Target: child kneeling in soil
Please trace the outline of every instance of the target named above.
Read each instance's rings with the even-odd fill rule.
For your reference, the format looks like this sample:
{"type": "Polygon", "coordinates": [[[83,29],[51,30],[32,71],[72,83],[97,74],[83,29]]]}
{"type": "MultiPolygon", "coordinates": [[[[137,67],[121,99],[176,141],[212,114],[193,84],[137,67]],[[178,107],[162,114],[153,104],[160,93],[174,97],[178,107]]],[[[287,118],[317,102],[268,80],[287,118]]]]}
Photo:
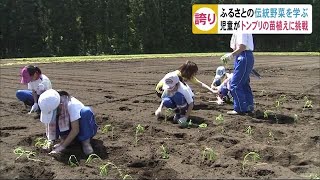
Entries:
{"type": "Polygon", "coordinates": [[[217,99],[216,103],[220,105],[224,103],[225,102],[229,102],[232,98],[230,90],[230,82],[232,78],[233,74],[234,73],[226,73],[225,67],[223,66],[219,66],[216,70],[216,74],[213,81],[211,85],[211,87],[213,90],[217,90],[217,99]]]}
{"type": "Polygon", "coordinates": [[[16,95],[17,98],[21,101],[27,106],[32,106],[30,111],[29,114],[33,112],[39,112],[40,110],[38,104],[38,99],[41,94],[45,91],[52,88],[51,82],[48,77],[43,74],[42,73],[39,67],[33,66],[34,65],[29,65],[24,67],[23,67],[20,72],[21,80],[21,84],[25,84],[28,86],[28,90],[17,90],[16,95]]]}
{"type": "Polygon", "coordinates": [[[93,153],[93,149],[90,143],[91,138],[97,133],[97,127],[93,111],[89,107],[85,106],[77,99],[71,96],[65,91],[57,91],[53,89],[50,89],[41,94],[39,98],[39,105],[41,110],[40,121],[46,124],[46,132],[48,140],[54,140],[60,136],[61,143],[54,145],[54,147],[50,154],[58,153],[62,151],[76,138],[81,142],[84,154],[88,155],[93,153]]]}
{"type": "Polygon", "coordinates": [[[190,114],[192,110],[194,105],[194,101],[191,93],[190,92],[189,87],[185,86],[182,82],[181,83],[178,76],[175,72],[171,72],[171,73],[166,74],[164,78],[163,79],[164,84],[163,85],[163,89],[164,91],[161,97],[162,101],[160,105],[156,111],[155,110],[155,115],[159,117],[161,113],[163,105],[164,107],[174,109],[175,113],[173,120],[174,122],[178,122],[181,128],[182,127],[183,128],[187,126],[187,121],[190,114]]]}

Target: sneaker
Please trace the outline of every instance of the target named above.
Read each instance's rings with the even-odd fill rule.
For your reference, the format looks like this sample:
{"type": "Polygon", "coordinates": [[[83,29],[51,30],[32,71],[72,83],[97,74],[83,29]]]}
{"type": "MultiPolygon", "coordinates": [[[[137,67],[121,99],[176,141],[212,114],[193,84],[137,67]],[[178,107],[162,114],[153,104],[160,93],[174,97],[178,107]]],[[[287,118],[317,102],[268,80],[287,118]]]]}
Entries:
{"type": "Polygon", "coordinates": [[[94,152],[92,147],[90,143],[90,139],[83,141],[82,142],[82,148],[85,155],[89,155],[93,153],[94,152]]]}
{"type": "Polygon", "coordinates": [[[246,113],[242,112],[238,112],[234,110],[230,111],[228,111],[227,114],[232,115],[243,115],[246,113]]]}
{"type": "Polygon", "coordinates": [[[233,110],[232,111],[228,111],[227,114],[232,115],[237,115],[239,113],[237,111],[233,110]]]}

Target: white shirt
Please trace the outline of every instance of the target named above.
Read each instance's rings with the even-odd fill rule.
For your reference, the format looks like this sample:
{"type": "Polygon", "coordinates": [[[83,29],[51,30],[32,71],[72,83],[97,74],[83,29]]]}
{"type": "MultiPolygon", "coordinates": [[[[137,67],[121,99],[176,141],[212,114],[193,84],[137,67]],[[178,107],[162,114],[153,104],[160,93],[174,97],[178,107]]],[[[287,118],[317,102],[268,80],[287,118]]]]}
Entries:
{"type": "Polygon", "coordinates": [[[177,90],[177,92],[179,92],[184,95],[185,98],[188,104],[191,104],[193,101],[192,95],[193,93],[191,95],[190,91],[192,92],[190,88],[186,86],[181,82],[179,82],[179,86],[177,90]]]}
{"type": "Polygon", "coordinates": [[[32,81],[28,83],[28,89],[33,90],[39,95],[43,93],[45,91],[49,89],[53,89],[52,88],[51,82],[48,77],[43,74],[41,74],[39,79],[35,81],[32,81]]]}
{"type": "Polygon", "coordinates": [[[237,50],[235,49],[239,48],[240,44],[242,44],[246,46],[246,50],[250,50],[252,51],[254,50],[254,46],[252,34],[235,33],[232,36],[231,40],[230,41],[230,48],[234,49],[232,50],[237,50]]]}
{"type": "Polygon", "coordinates": [[[70,121],[72,122],[81,118],[80,113],[81,110],[84,106],[84,104],[82,103],[77,99],[73,97],[71,97],[70,101],[68,103],[68,110],[70,117],[70,121]]]}

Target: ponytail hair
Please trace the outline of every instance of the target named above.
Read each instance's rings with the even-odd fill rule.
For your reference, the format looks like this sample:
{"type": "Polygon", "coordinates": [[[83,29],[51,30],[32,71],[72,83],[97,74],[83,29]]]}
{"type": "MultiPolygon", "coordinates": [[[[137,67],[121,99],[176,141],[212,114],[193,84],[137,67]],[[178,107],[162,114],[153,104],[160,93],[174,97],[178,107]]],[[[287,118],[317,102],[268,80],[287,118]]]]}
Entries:
{"type": "Polygon", "coordinates": [[[56,91],[58,92],[60,96],[66,96],[70,99],[71,96],[70,95],[67,91],[59,90],[56,91]]]}
{"type": "Polygon", "coordinates": [[[28,65],[27,68],[27,70],[30,76],[33,76],[37,71],[38,74],[42,74],[42,73],[39,67],[31,65],[28,65]]]}

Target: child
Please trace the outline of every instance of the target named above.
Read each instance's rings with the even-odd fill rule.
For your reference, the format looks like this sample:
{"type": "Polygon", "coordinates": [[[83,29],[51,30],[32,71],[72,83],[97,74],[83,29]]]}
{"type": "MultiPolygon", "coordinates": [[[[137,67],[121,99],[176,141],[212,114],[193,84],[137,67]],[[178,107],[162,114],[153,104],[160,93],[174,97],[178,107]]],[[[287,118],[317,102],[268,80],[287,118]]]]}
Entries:
{"type": "Polygon", "coordinates": [[[28,65],[21,69],[20,73],[21,77],[21,84],[27,84],[28,88],[28,90],[19,90],[16,92],[16,96],[20,101],[24,102],[25,105],[32,106],[32,107],[29,113],[38,111],[39,110],[38,103],[38,99],[41,93],[42,93],[47,90],[52,88],[51,82],[48,77],[44,75],[38,67],[32,65],[28,65]]]}
{"type": "MultiPolygon", "coordinates": [[[[186,61],[183,65],[180,66],[178,70],[174,71],[174,72],[179,78],[181,82],[191,90],[191,88],[185,83],[188,81],[200,87],[202,87],[213,93],[215,93],[210,87],[202,82],[196,78],[196,75],[198,71],[198,67],[196,63],[190,61],[186,61]]],[[[159,97],[161,97],[163,91],[162,86],[163,86],[163,82],[161,79],[157,85],[155,89],[158,96],[159,97]]],[[[194,96],[193,92],[192,95],[193,96],[194,96]]]]}
{"type": "Polygon", "coordinates": [[[40,121],[46,124],[46,133],[49,140],[54,140],[60,136],[61,142],[55,145],[53,150],[49,153],[52,154],[59,153],[65,149],[75,138],[81,142],[84,153],[88,155],[93,153],[93,149],[90,143],[91,138],[97,133],[97,126],[95,120],[94,114],[90,108],[83,105],[80,101],[75,98],[71,96],[65,91],[57,91],[50,89],[41,94],[39,98],[39,105],[41,110],[40,121]]]}
{"type": "Polygon", "coordinates": [[[230,93],[230,80],[232,79],[233,73],[226,73],[225,67],[223,66],[219,66],[216,71],[216,74],[214,79],[211,85],[211,89],[219,91],[217,93],[217,104],[221,105],[224,102],[230,101],[232,97],[230,93]]]}
{"type": "Polygon", "coordinates": [[[163,79],[163,89],[164,91],[162,95],[162,101],[155,113],[156,116],[160,116],[163,107],[174,109],[176,113],[173,120],[179,123],[180,127],[186,127],[188,118],[192,110],[194,105],[194,101],[191,92],[190,94],[190,89],[187,87],[181,82],[180,81],[178,76],[175,72],[171,72],[171,73],[166,74],[164,78],[163,79]]]}

